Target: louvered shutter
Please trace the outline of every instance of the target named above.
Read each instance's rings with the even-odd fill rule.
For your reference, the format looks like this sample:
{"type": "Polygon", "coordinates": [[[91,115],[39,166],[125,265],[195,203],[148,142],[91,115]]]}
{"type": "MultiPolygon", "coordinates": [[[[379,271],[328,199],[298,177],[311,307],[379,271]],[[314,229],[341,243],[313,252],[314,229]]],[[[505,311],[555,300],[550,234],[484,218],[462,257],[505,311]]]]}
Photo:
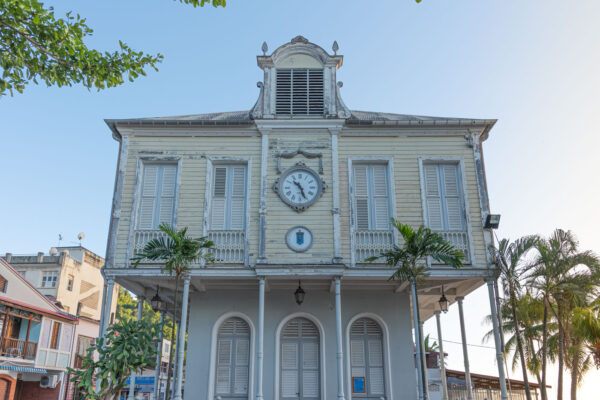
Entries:
{"type": "Polygon", "coordinates": [[[308,69],[308,115],[322,115],[324,112],[324,95],[323,70],[321,69],[308,69]]]}
{"type": "Polygon", "coordinates": [[[234,376],[234,389],[233,393],[238,394],[247,394],[248,390],[249,364],[249,340],[245,339],[238,339],[236,343],[236,358],[234,376]]]}
{"type": "Polygon", "coordinates": [[[218,342],[217,366],[216,387],[216,394],[229,394],[231,389],[230,387],[231,371],[232,345],[232,339],[220,339],[218,342]]]}
{"type": "Polygon", "coordinates": [[[438,165],[425,165],[424,169],[426,204],[428,215],[428,227],[433,230],[443,230],[443,219],[441,195],[439,184],[438,169],[438,165]]]}
{"type": "Polygon", "coordinates": [[[299,392],[298,381],[298,343],[290,342],[283,342],[281,345],[281,389],[282,397],[287,398],[293,397],[293,398],[297,397],[297,393],[299,392]]]}
{"type": "Polygon", "coordinates": [[[177,167],[173,165],[165,165],[161,167],[162,171],[161,191],[159,205],[159,224],[165,223],[170,225],[172,223],[174,211],[176,183],[177,167]]]}
{"type": "Polygon", "coordinates": [[[387,169],[385,165],[373,165],[371,168],[372,172],[373,190],[374,222],[374,229],[383,230],[389,229],[389,212],[388,208],[389,202],[388,196],[387,169]]]}
{"type": "Polygon", "coordinates": [[[351,327],[351,372],[353,377],[365,377],[365,382],[366,390],[368,397],[374,396],[378,397],[385,394],[383,346],[383,337],[381,328],[379,324],[370,318],[361,318],[353,323],[351,327]]]}
{"type": "Polygon", "coordinates": [[[352,376],[357,377],[366,377],[365,368],[364,340],[351,340],[351,358],[352,376]]]}
{"type": "Polygon", "coordinates": [[[159,167],[158,165],[146,165],[143,170],[142,187],[141,194],[140,207],[138,219],[138,229],[151,229],[155,228],[154,223],[155,202],[158,183],[159,167]]]}
{"type": "Polygon", "coordinates": [[[61,331],[61,337],[59,343],[59,350],[68,352],[71,350],[71,346],[73,338],[73,333],[74,327],[71,325],[66,324],[62,324],[61,331]]]}
{"type": "Polygon", "coordinates": [[[368,185],[368,171],[366,165],[356,165],[354,168],[354,193],[356,208],[356,230],[369,230],[369,208],[368,185]]]}
{"type": "Polygon", "coordinates": [[[381,338],[368,341],[369,363],[369,378],[370,394],[384,394],[384,382],[383,351],[381,338]]]}
{"type": "Polygon", "coordinates": [[[292,88],[291,89],[292,75],[292,70],[288,69],[278,69],[276,73],[276,114],[291,114],[292,88]]]}
{"type": "Polygon", "coordinates": [[[303,342],[303,352],[302,356],[303,360],[302,365],[302,395],[306,398],[313,398],[318,397],[319,393],[319,344],[316,340],[312,342],[303,342]]]}
{"type": "Polygon", "coordinates": [[[225,230],[226,206],[227,173],[227,167],[223,166],[219,166],[214,168],[214,176],[213,193],[211,215],[211,229],[216,230],[225,230]]]}
{"type": "Polygon", "coordinates": [[[41,328],[40,341],[40,347],[43,348],[48,348],[49,346],[50,332],[52,324],[52,321],[47,319],[43,319],[41,328]]]}
{"type": "Polygon", "coordinates": [[[234,230],[243,230],[245,223],[245,216],[246,170],[245,166],[235,166],[230,169],[232,173],[231,182],[232,180],[231,189],[231,195],[230,220],[229,229],[234,230]]]}
{"type": "Polygon", "coordinates": [[[440,168],[442,169],[444,178],[444,192],[445,208],[447,220],[447,226],[449,230],[464,230],[464,223],[459,185],[458,165],[441,165],[440,168]]]}
{"type": "Polygon", "coordinates": [[[322,115],[324,112],[324,104],[323,73],[323,69],[277,69],[276,76],[276,113],[286,115],[322,115]]]}

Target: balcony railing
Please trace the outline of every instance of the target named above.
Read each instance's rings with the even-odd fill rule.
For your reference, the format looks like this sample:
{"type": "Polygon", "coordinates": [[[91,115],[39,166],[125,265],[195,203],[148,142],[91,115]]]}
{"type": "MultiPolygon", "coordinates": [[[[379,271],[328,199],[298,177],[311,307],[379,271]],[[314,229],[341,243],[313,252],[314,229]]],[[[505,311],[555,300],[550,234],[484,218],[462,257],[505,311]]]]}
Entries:
{"type": "Polygon", "coordinates": [[[30,360],[34,360],[36,356],[37,347],[37,343],[23,340],[8,338],[1,338],[0,347],[0,355],[5,357],[18,358],[30,360]]]}
{"type": "MultiPolygon", "coordinates": [[[[471,257],[469,247],[469,239],[467,231],[435,231],[439,234],[448,242],[454,246],[457,250],[461,251],[464,255],[463,264],[471,264],[471,257]]],[[[438,264],[434,259],[431,263],[438,264]]]]}
{"type": "Polygon", "coordinates": [[[211,251],[216,263],[237,264],[241,264],[245,263],[246,250],[245,239],[245,231],[227,231],[208,231],[208,239],[214,243],[214,247],[211,251]]]}
{"type": "MultiPolygon", "coordinates": [[[[137,230],[134,232],[133,251],[132,257],[136,254],[141,253],[148,242],[154,239],[167,236],[166,234],[159,230],[137,230]]],[[[157,261],[147,261],[151,263],[153,262],[155,263],[159,261],[157,261]]]]}
{"type": "MultiPolygon", "coordinates": [[[[378,256],[387,251],[392,249],[394,244],[394,238],[393,231],[389,230],[370,230],[368,231],[356,231],[354,236],[355,260],[357,262],[362,262],[366,259],[373,256],[378,256]]],[[[381,263],[386,262],[382,258],[379,262],[381,263]]]]}

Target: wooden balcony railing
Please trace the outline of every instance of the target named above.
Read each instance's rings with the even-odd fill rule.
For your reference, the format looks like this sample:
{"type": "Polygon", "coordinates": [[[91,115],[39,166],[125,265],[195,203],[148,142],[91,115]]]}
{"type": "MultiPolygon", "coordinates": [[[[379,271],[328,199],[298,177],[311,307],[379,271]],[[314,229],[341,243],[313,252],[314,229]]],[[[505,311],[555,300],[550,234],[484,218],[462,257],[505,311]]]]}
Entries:
{"type": "Polygon", "coordinates": [[[245,263],[246,250],[245,239],[245,231],[216,231],[208,231],[208,239],[214,243],[214,247],[211,251],[216,263],[237,264],[241,264],[245,263]]]}
{"type": "MultiPolygon", "coordinates": [[[[166,236],[166,234],[159,230],[137,230],[134,232],[133,249],[132,256],[142,252],[147,243],[151,240],[166,236]]],[[[154,261],[146,261],[149,263],[159,263],[160,261],[156,260],[154,261]]]]}
{"type": "Polygon", "coordinates": [[[0,355],[5,357],[18,358],[29,360],[34,360],[36,356],[37,347],[37,343],[28,341],[10,338],[0,338],[0,355]]]}
{"type": "MultiPolygon", "coordinates": [[[[445,240],[454,246],[457,250],[461,251],[464,255],[463,264],[471,264],[471,257],[469,247],[469,241],[468,232],[464,231],[436,231],[436,233],[440,234],[445,240]]],[[[437,264],[436,260],[431,263],[437,264]]]]}
{"type": "MultiPolygon", "coordinates": [[[[370,230],[368,231],[356,231],[354,237],[355,261],[358,262],[362,262],[369,257],[378,256],[387,251],[392,249],[394,244],[394,236],[392,230],[370,230]]],[[[379,259],[377,263],[385,263],[385,259],[379,259]]]]}

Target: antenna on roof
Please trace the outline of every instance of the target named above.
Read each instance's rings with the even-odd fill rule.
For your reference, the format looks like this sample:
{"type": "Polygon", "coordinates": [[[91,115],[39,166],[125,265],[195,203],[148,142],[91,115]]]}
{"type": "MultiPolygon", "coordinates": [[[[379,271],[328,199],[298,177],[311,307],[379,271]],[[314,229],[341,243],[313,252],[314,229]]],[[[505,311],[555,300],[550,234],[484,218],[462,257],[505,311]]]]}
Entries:
{"type": "Polygon", "coordinates": [[[63,239],[62,233],[61,235],[59,232],[58,237],[58,247],[61,247],[61,242],[63,239]]]}
{"type": "Polygon", "coordinates": [[[78,233],[77,237],[79,240],[79,244],[81,247],[81,242],[85,237],[85,236],[84,232],[79,232],[81,233],[78,233]]]}

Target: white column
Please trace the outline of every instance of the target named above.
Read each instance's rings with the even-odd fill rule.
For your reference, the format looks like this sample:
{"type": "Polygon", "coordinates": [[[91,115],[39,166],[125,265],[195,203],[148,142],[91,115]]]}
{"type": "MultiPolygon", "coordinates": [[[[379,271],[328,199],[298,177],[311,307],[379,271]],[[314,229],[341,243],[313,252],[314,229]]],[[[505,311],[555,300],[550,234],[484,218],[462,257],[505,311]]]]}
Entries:
{"type": "Polygon", "coordinates": [[[187,331],[187,315],[189,295],[190,277],[186,276],[184,279],[183,293],[182,297],[181,320],[180,324],[177,348],[178,355],[177,366],[177,371],[175,383],[173,400],[182,400],[183,365],[184,361],[185,340],[186,336],[185,332],[187,331]]]}
{"type": "Polygon", "coordinates": [[[436,320],[437,326],[438,342],[439,354],[440,370],[442,383],[442,400],[448,400],[447,381],[445,366],[445,356],[443,346],[443,342],[441,324],[440,311],[435,311],[436,320]]]}
{"type": "MultiPolygon", "coordinates": [[[[132,371],[132,372],[130,376],[130,382],[128,395],[127,400],[134,400],[135,388],[136,370],[132,371]]],[[[137,321],[141,321],[142,317],[144,298],[142,297],[138,297],[137,314],[137,321]]]]}
{"type": "Polygon", "coordinates": [[[471,380],[469,364],[466,333],[464,318],[463,303],[464,297],[459,295],[456,299],[458,303],[460,324],[463,355],[464,360],[465,376],[465,380],[467,391],[468,400],[473,400],[473,396],[471,384],[471,380]]]}
{"type": "Polygon", "coordinates": [[[265,277],[259,277],[259,298],[258,321],[257,344],[257,349],[256,353],[257,361],[257,379],[256,400],[263,400],[263,373],[264,355],[263,351],[264,343],[264,319],[265,297],[265,277]]]}
{"type": "Polygon", "coordinates": [[[164,313],[160,310],[160,319],[158,340],[156,361],[155,374],[154,391],[151,396],[151,400],[160,400],[160,375],[161,369],[163,333],[164,317],[164,313]]]}
{"type": "Polygon", "coordinates": [[[419,321],[419,327],[421,344],[422,354],[421,360],[422,362],[423,380],[424,398],[429,400],[429,393],[428,376],[426,358],[426,349],[424,343],[424,338],[423,321],[419,321]]]}
{"type": "Polygon", "coordinates": [[[112,305],[112,296],[114,288],[114,278],[110,277],[108,281],[106,293],[106,297],[104,311],[104,320],[102,325],[102,329],[101,336],[105,335],[110,323],[110,317],[112,305]]]}
{"type": "Polygon", "coordinates": [[[341,313],[341,282],[340,277],[334,277],[335,289],[335,300],[336,322],[337,351],[337,385],[338,387],[337,400],[345,400],[344,389],[344,385],[343,348],[342,322],[341,313]]]}
{"type": "Polygon", "coordinates": [[[500,331],[496,306],[494,286],[494,279],[488,279],[487,281],[490,305],[493,327],[495,345],[499,380],[502,400],[508,400],[503,360],[502,345],[500,338],[500,331]]]}
{"type": "Polygon", "coordinates": [[[424,388],[423,376],[422,351],[419,325],[419,321],[418,298],[415,282],[411,282],[412,303],[413,309],[413,323],[415,334],[416,360],[417,370],[418,392],[418,399],[423,400],[425,395],[424,388]]]}

